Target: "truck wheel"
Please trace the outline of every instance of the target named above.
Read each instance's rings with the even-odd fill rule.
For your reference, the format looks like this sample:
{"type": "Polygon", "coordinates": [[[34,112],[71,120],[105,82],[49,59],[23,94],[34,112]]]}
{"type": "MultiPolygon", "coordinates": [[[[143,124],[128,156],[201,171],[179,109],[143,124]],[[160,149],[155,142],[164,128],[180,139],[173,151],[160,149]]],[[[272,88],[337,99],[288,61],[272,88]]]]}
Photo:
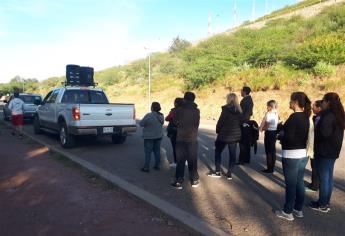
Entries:
{"type": "Polygon", "coordinates": [[[66,148],[70,148],[74,146],[75,144],[75,137],[72,135],[68,133],[67,125],[64,123],[63,122],[60,126],[59,135],[60,139],[60,143],[62,147],[66,148]]]}
{"type": "Polygon", "coordinates": [[[117,144],[121,144],[125,142],[127,137],[127,135],[125,135],[121,134],[123,135],[115,134],[113,135],[112,136],[112,143],[117,144]]]}
{"type": "Polygon", "coordinates": [[[40,124],[39,117],[36,115],[33,120],[33,124],[34,132],[36,135],[43,133],[42,132],[40,124]]]}

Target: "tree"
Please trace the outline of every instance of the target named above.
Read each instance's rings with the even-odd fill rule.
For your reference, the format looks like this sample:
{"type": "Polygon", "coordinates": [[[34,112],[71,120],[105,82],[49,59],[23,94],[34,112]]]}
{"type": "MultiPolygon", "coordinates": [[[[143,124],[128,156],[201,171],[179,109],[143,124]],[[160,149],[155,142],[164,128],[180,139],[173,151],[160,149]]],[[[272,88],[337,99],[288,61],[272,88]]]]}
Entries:
{"type": "Polygon", "coordinates": [[[169,49],[169,52],[174,53],[178,53],[184,50],[192,45],[189,41],[182,39],[181,40],[179,36],[178,35],[175,39],[174,37],[172,44],[169,49]]]}

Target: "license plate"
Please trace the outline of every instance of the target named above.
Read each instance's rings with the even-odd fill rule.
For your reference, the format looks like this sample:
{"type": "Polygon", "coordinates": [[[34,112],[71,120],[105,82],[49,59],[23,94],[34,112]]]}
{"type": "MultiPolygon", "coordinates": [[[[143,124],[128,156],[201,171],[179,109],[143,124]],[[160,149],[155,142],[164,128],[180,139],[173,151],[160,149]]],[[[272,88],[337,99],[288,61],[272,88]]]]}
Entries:
{"type": "Polygon", "coordinates": [[[103,133],[113,133],[113,127],[103,127],[103,133]]]}

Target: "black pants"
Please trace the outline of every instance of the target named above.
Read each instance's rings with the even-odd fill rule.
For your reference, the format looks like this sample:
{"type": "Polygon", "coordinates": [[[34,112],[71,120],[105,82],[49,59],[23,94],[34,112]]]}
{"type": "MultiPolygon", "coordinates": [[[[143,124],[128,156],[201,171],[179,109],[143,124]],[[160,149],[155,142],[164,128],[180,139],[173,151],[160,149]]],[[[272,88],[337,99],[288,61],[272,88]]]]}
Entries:
{"type": "Polygon", "coordinates": [[[215,144],[215,170],[216,172],[220,172],[221,170],[221,163],[222,157],[221,155],[225,147],[228,146],[229,154],[229,160],[228,169],[228,173],[231,173],[233,169],[236,162],[236,155],[237,143],[228,143],[220,141],[216,141],[215,144]]]}
{"type": "Polygon", "coordinates": [[[315,161],[314,159],[310,159],[311,161],[312,174],[311,185],[310,183],[309,188],[315,190],[315,191],[319,190],[319,183],[320,185],[319,177],[318,175],[316,166],[315,161]]]}
{"type": "Polygon", "coordinates": [[[240,147],[239,160],[240,163],[250,163],[250,159],[251,143],[251,128],[248,126],[244,126],[246,127],[241,126],[241,131],[242,133],[241,140],[239,144],[240,147]]]}
{"type": "Polygon", "coordinates": [[[180,183],[184,182],[184,177],[185,161],[189,162],[188,163],[189,176],[191,181],[195,181],[199,179],[199,176],[197,170],[197,159],[198,143],[196,142],[183,142],[177,141],[176,144],[176,157],[177,161],[176,172],[176,181],[180,183]]]}
{"type": "Polygon", "coordinates": [[[271,171],[273,171],[275,165],[276,159],[276,139],[277,133],[276,131],[272,131],[266,130],[265,133],[264,143],[266,156],[267,165],[267,169],[271,171]]]}
{"type": "Polygon", "coordinates": [[[176,135],[172,135],[174,136],[169,137],[170,139],[173,151],[174,164],[175,163],[177,163],[176,156],[176,135]]]}

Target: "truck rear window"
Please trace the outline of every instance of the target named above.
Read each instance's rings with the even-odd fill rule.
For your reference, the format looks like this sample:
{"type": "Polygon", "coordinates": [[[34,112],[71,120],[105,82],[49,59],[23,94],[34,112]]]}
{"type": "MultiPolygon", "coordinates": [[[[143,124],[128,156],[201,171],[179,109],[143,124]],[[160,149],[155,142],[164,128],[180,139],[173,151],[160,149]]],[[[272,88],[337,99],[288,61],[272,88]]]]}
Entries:
{"type": "Polygon", "coordinates": [[[61,103],[65,103],[72,104],[70,103],[89,104],[109,104],[109,102],[105,95],[103,91],[85,90],[66,90],[62,98],[61,103]]]}
{"type": "Polygon", "coordinates": [[[29,104],[34,104],[34,102],[35,100],[42,101],[42,98],[40,96],[30,95],[19,95],[19,97],[24,103],[29,104]]]}

